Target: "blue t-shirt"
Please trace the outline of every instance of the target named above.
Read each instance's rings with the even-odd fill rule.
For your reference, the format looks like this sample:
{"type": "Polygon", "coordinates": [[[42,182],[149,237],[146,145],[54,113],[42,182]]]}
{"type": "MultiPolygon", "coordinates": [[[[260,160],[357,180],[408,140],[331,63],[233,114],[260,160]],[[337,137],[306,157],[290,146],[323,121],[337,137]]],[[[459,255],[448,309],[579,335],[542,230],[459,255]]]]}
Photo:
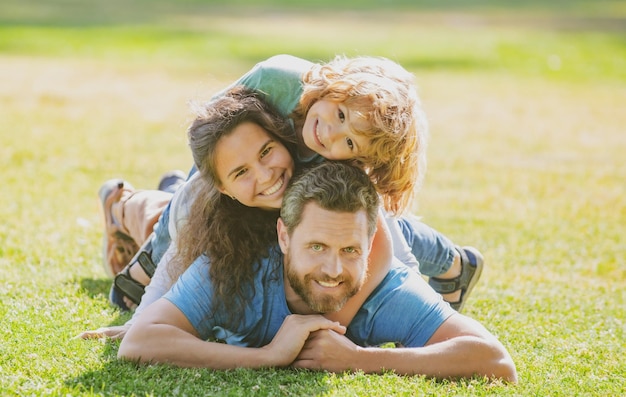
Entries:
{"type": "MultiPolygon", "coordinates": [[[[285,318],[291,313],[287,305],[284,288],[282,255],[276,246],[268,258],[263,259],[254,279],[254,293],[246,302],[243,315],[237,316],[238,322],[230,329],[225,329],[224,324],[231,312],[225,309],[212,311],[213,292],[211,280],[208,271],[209,261],[206,256],[199,257],[175,284],[165,297],[183,312],[202,339],[218,339],[233,345],[252,347],[260,347],[269,344],[278,331],[285,318]]],[[[395,259],[391,270],[362,306],[350,324],[346,335],[355,343],[361,346],[374,346],[389,342],[394,342],[407,347],[422,347],[446,319],[455,312],[419,275],[395,259]]]]}

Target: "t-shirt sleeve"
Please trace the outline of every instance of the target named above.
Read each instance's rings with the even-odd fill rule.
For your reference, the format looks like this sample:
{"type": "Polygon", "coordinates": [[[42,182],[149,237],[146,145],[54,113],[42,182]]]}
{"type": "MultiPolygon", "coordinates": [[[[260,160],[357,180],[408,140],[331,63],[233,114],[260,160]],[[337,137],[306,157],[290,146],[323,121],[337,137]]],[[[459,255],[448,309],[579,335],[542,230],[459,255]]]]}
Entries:
{"type": "Polygon", "coordinates": [[[191,206],[192,206],[195,195],[196,184],[193,182],[198,178],[200,173],[197,172],[189,178],[174,194],[171,200],[168,227],[168,231],[173,242],[176,241],[178,232],[182,225],[187,222],[191,206]]]}
{"type": "Polygon", "coordinates": [[[264,61],[258,63],[249,71],[243,76],[225,89],[214,96],[214,98],[224,95],[224,93],[236,86],[244,86],[255,91],[262,93],[264,98],[282,114],[285,118],[291,114],[299,102],[300,97],[302,93],[302,77],[305,72],[311,69],[313,64],[309,61],[289,55],[282,54],[271,57],[264,61]]]}
{"type": "Polygon", "coordinates": [[[347,336],[357,344],[363,346],[377,346],[385,343],[392,342],[407,347],[423,347],[445,320],[456,312],[425,282],[421,276],[409,268],[396,261],[394,266],[384,280],[375,290],[361,308],[348,328],[347,336]]]}
{"type": "Polygon", "coordinates": [[[385,211],[381,208],[380,210],[388,227],[391,238],[393,247],[393,254],[398,260],[419,273],[419,263],[412,252],[398,224],[397,219],[385,211]]]}
{"type": "Polygon", "coordinates": [[[203,340],[213,336],[212,331],[215,320],[212,315],[212,305],[213,293],[208,270],[209,266],[209,257],[202,255],[187,269],[167,293],[164,297],[176,306],[184,314],[203,340]]]}

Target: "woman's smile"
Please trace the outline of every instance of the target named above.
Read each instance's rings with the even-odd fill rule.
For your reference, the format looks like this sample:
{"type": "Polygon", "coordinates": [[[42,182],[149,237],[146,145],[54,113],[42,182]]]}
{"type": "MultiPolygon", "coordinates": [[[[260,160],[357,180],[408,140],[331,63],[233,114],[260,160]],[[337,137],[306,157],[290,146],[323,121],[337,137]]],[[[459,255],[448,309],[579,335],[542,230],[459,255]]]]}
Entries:
{"type": "Polygon", "coordinates": [[[276,183],[269,188],[261,192],[260,194],[265,196],[269,196],[279,191],[284,185],[285,178],[285,174],[283,173],[276,182],[276,183]]]}

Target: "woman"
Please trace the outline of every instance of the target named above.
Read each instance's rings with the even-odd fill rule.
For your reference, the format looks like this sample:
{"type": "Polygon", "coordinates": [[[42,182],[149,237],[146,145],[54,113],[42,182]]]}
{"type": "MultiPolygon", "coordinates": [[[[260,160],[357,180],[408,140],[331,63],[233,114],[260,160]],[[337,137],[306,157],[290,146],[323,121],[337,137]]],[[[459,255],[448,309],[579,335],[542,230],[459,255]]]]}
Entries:
{"type": "MultiPolygon", "coordinates": [[[[175,196],[172,202],[170,233],[174,242],[163,257],[133,317],[138,316],[144,308],[164,294],[183,271],[200,255],[207,255],[211,261],[209,271],[216,285],[217,302],[233,304],[233,315],[247,297],[240,295],[254,275],[260,259],[277,243],[276,225],[283,194],[295,170],[293,155],[295,148],[292,138],[291,125],[255,94],[248,91],[233,90],[205,108],[190,128],[192,149],[197,156],[199,172],[175,196]]],[[[347,325],[368,295],[386,274],[391,250],[384,221],[379,219],[379,231],[375,237],[370,257],[369,278],[362,290],[350,300],[342,310],[331,315],[332,319],[347,325]]],[[[108,336],[121,339],[132,320],[125,325],[84,332],[82,338],[108,336]]]]}

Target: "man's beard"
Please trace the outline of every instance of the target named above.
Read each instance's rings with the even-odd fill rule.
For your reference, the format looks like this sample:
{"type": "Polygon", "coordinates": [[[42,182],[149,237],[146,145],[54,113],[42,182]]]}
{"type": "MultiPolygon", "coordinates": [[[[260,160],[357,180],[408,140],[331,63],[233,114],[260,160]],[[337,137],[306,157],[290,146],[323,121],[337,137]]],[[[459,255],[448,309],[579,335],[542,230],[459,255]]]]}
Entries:
{"type": "Polygon", "coordinates": [[[285,269],[289,283],[292,288],[312,310],[318,313],[326,313],[335,312],[343,308],[346,302],[360,290],[366,278],[361,276],[358,281],[347,275],[342,275],[337,279],[326,279],[322,276],[316,277],[310,274],[305,275],[303,278],[291,268],[291,255],[287,253],[284,259],[285,269]],[[341,295],[314,294],[312,290],[313,279],[332,282],[337,281],[343,282],[338,288],[344,289],[341,295]]]}

